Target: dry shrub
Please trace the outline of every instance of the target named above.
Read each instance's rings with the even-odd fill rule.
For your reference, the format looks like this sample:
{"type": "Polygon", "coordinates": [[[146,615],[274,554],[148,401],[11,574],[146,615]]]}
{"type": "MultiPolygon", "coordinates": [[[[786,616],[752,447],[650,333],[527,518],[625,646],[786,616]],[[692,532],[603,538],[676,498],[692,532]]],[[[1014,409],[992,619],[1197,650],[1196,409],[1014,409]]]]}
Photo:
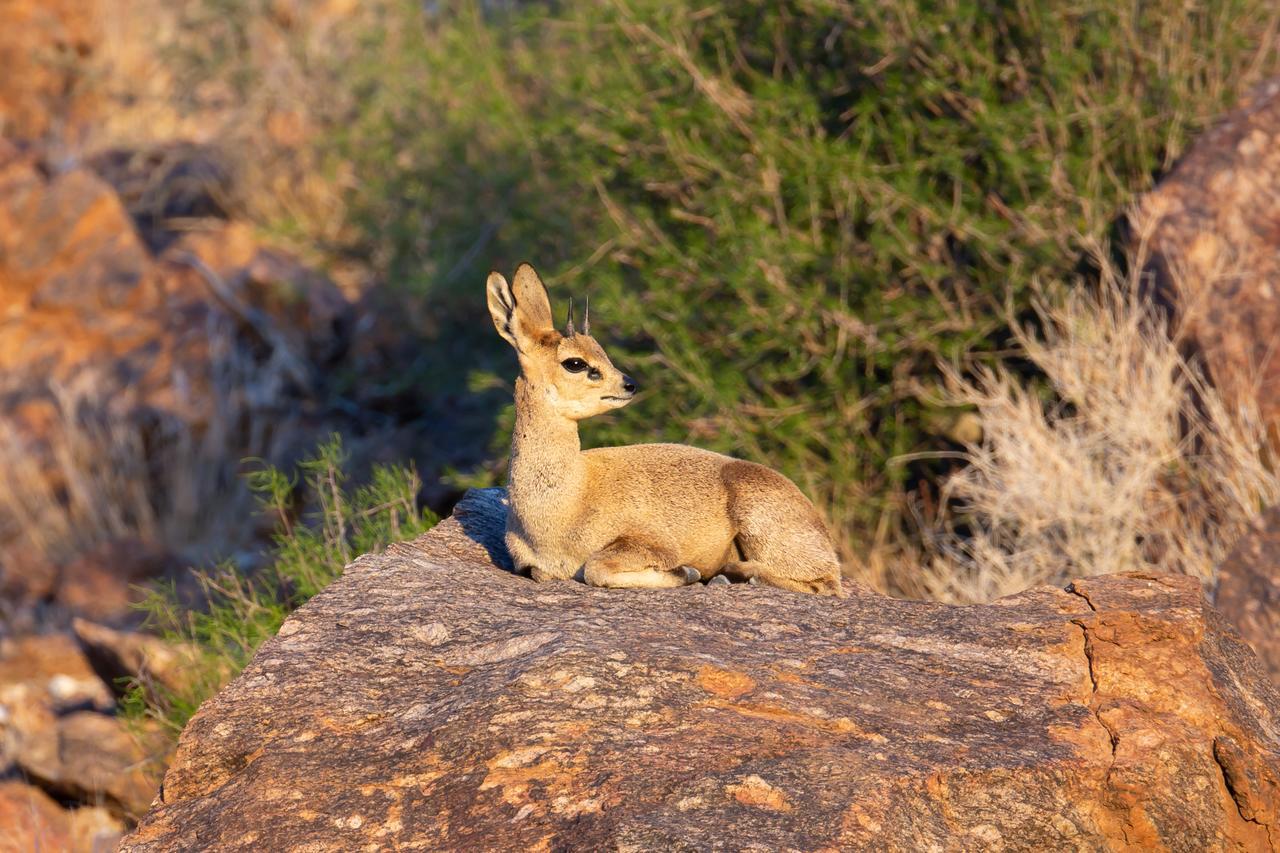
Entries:
{"type": "MultiPolygon", "coordinates": [[[[952,511],[944,528],[925,529],[930,557],[918,573],[915,594],[955,602],[981,602],[1041,584],[1063,585],[1070,577],[1127,571],[1176,572],[1209,581],[1250,520],[1264,507],[1280,501],[1280,479],[1257,406],[1246,397],[1231,405],[1207,382],[1198,366],[1181,354],[1177,330],[1170,336],[1164,316],[1140,296],[1138,277],[1119,272],[1100,249],[1101,279],[1097,287],[1062,288],[1035,301],[1035,330],[1014,325],[1021,350],[1046,379],[1051,393],[1044,393],[1007,368],[980,368],[968,379],[951,370],[950,387],[957,403],[974,407],[982,418],[984,437],[963,455],[967,466],[949,480],[943,495],[952,511]]],[[[1143,269],[1140,256],[1130,268],[1143,269]]]]}

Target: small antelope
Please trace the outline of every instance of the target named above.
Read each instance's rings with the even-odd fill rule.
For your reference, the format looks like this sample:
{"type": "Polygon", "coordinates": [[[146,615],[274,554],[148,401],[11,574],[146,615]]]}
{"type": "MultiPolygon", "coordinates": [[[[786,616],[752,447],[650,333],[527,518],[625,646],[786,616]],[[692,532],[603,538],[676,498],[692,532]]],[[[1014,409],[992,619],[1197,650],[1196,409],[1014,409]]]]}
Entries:
{"type": "Polygon", "coordinates": [[[571,310],[565,333],[555,331],[547,291],[532,265],[521,264],[511,284],[497,271],[487,277],[487,303],[497,331],[517,352],[521,373],[515,384],[516,417],[511,454],[506,544],[516,567],[538,581],[580,577],[592,586],[619,588],[666,588],[695,583],[705,578],[718,585],[734,581],[758,582],[795,591],[843,596],[839,562],[819,513],[793,482],[767,467],[686,445],[648,444],[581,450],[577,421],[627,405],[636,396],[636,381],[619,371],[589,332],[589,315],[584,317],[582,332],[574,332],[571,310]]]}

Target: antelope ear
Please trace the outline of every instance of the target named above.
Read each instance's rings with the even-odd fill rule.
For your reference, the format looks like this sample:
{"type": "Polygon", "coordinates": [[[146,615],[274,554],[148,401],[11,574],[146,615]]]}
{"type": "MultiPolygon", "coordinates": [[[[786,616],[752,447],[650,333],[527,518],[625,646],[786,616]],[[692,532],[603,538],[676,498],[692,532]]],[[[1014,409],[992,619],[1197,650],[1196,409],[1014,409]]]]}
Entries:
{"type": "Polygon", "coordinates": [[[494,325],[500,336],[513,347],[519,350],[514,327],[514,319],[516,311],[516,302],[509,284],[503,275],[494,271],[489,274],[486,287],[488,308],[494,325]]]}
{"type": "Polygon", "coordinates": [[[518,317],[524,333],[531,336],[543,332],[553,330],[553,320],[547,290],[532,265],[523,262],[515,272],[512,290],[516,301],[518,317]]]}
{"type": "Polygon", "coordinates": [[[499,334],[519,352],[526,352],[539,334],[553,330],[549,299],[544,285],[531,265],[524,263],[517,269],[512,286],[500,273],[491,272],[487,281],[487,302],[492,319],[499,334]]]}

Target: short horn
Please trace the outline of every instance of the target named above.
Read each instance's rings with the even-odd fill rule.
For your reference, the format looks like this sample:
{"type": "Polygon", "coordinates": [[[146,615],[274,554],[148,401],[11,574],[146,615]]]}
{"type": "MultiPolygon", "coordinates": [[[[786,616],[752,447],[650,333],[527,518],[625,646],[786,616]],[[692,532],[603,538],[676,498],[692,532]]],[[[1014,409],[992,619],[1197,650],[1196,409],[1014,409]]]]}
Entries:
{"type": "Polygon", "coordinates": [[[586,302],[584,310],[583,327],[583,333],[586,335],[590,335],[589,324],[589,294],[585,298],[586,302]]]}
{"type": "Polygon", "coordinates": [[[573,337],[575,333],[573,322],[573,304],[572,297],[570,297],[568,309],[565,336],[568,337],[573,337]]]}

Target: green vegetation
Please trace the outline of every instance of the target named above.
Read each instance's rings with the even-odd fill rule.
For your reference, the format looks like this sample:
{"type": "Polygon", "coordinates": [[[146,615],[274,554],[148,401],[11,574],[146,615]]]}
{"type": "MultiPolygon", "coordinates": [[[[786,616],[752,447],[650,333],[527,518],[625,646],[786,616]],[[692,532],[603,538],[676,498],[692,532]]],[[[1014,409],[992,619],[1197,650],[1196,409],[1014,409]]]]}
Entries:
{"type": "Polygon", "coordinates": [[[1253,71],[1276,67],[1276,53],[1259,47],[1275,8],[1264,0],[1119,4],[1108,2],[766,2],[706,3],[615,0],[519,5],[519,12],[483,14],[474,3],[420,22],[413,2],[369,34],[372,60],[355,66],[351,83],[363,93],[352,121],[333,137],[335,154],[359,177],[351,198],[366,255],[384,259],[391,280],[467,317],[488,337],[480,286],[486,268],[533,258],[549,275],[558,302],[591,294],[595,327],[618,363],[639,376],[647,396],[605,427],[587,428],[588,440],[601,443],[662,439],[688,441],[778,465],[819,499],[856,554],[876,527],[893,519],[914,470],[893,461],[904,454],[946,446],[938,363],[988,360],[1010,341],[1005,302],[1026,306],[1035,281],[1075,267],[1085,241],[1106,235],[1128,203],[1180,152],[1189,135],[1236,97],[1253,71]]]}
{"type": "MultiPolygon", "coordinates": [[[[639,377],[644,397],[616,418],[586,429],[589,443],[683,440],[767,462],[795,478],[829,515],[847,557],[869,559],[900,530],[904,494],[938,474],[929,454],[948,449],[956,412],[943,405],[941,363],[966,371],[999,361],[1012,341],[1010,318],[1025,317],[1037,282],[1071,276],[1087,247],[1111,235],[1125,209],[1181,151],[1189,138],[1261,77],[1280,70],[1272,28],[1279,14],[1271,0],[1154,0],[1141,4],[1091,0],[972,0],[668,2],[664,0],[567,0],[555,3],[377,1],[365,4],[341,25],[271,24],[291,47],[290,63],[266,62],[254,27],[223,28],[194,51],[201,78],[218,77],[246,104],[270,101],[244,124],[250,137],[271,109],[285,107],[313,130],[300,155],[272,159],[307,163],[333,191],[318,208],[261,206],[271,227],[343,259],[358,258],[405,297],[420,302],[430,348],[417,387],[452,399],[512,375],[509,357],[489,328],[481,291],[486,269],[535,260],[562,311],[568,295],[592,297],[594,328],[620,366],[639,377]]],[[[492,434],[491,458],[501,459],[511,417],[496,393],[458,444],[492,434]]],[[[216,0],[225,16],[270,20],[260,0],[216,0]]],[[[497,465],[461,474],[472,484],[496,475],[497,465]]],[[[269,159],[275,143],[259,140],[254,158],[269,159]]]]}
{"type": "Polygon", "coordinates": [[[361,554],[379,551],[394,542],[412,538],[432,527],[437,520],[429,511],[417,509],[418,476],[411,468],[375,467],[368,484],[349,491],[343,471],[344,453],[340,439],[336,436],[318,447],[314,456],[301,462],[294,477],[268,465],[250,475],[250,482],[263,510],[275,516],[275,532],[267,564],[261,571],[248,576],[229,563],[211,572],[195,572],[203,600],[195,608],[181,600],[174,586],[154,590],[143,604],[150,628],[190,654],[183,689],[168,689],[151,682],[131,685],[122,703],[128,716],[153,718],[176,738],[198,706],[245,666],[262,643],[273,637],[286,617],[340,575],[345,566],[361,554]],[[313,507],[310,525],[295,520],[297,501],[313,507]]]}

